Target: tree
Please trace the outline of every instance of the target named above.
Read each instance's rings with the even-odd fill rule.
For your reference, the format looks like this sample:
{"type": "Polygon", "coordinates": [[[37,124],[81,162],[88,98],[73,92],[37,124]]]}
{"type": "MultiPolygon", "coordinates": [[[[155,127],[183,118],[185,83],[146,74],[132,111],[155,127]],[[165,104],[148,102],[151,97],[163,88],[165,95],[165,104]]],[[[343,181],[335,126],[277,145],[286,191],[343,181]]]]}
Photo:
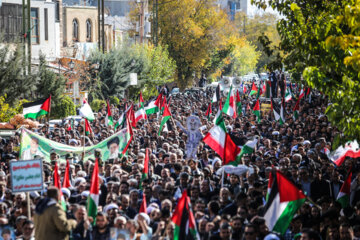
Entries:
{"type": "Polygon", "coordinates": [[[66,79],[61,75],[57,74],[53,71],[49,69],[48,69],[46,60],[44,55],[40,55],[40,61],[39,65],[38,72],[35,76],[37,80],[37,84],[36,85],[37,89],[36,94],[36,98],[46,98],[50,96],[50,94],[52,98],[52,102],[56,105],[59,102],[62,95],[65,91],[66,79]]]}
{"type": "Polygon", "coordinates": [[[91,109],[95,112],[99,112],[99,110],[101,110],[103,104],[106,104],[106,101],[105,100],[95,99],[90,103],[91,109]]]}
{"type": "Polygon", "coordinates": [[[109,52],[104,54],[100,52],[93,52],[90,58],[91,63],[100,62],[100,67],[98,77],[103,85],[101,89],[103,95],[106,99],[110,96],[125,97],[125,91],[126,89],[129,97],[137,97],[140,90],[142,90],[145,98],[154,95],[156,90],[156,86],[165,84],[165,83],[173,81],[173,77],[175,72],[175,64],[169,55],[168,51],[161,46],[155,47],[151,45],[137,45],[133,44],[126,40],[120,47],[113,49],[109,52]],[[130,73],[137,73],[138,82],[136,86],[130,86],[130,73]]]}
{"type": "Polygon", "coordinates": [[[26,61],[23,54],[22,45],[18,44],[13,45],[3,44],[0,48],[0,96],[6,96],[6,102],[12,105],[18,100],[22,98],[30,98],[31,94],[35,92],[36,88],[35,82],[32,76],[28,76],[24,74],[25,69],[26,65],[26,61]]]}
{"type": "MultiPolygon", "coordinates": [[[[333,1],[319,0],[315,1],[297,0],[293,1],[287,0],[274,0],[270,1],[262,0],[252,0],[258,7],[266,8],[268,4],[285,17],[278,22],[277,28],[281,37],[281,41],[280,45],[285,54],[284,62],[287,69],[295,73],[302,73],[307,84],[312,88],[316,88],[324,94],[328,96],[331,103],[326,110],[327,115],[333,124],[345,134],[346,138],[351,139],[360,137],[360,108],[358,104],[360,97],[358,93],[360,89],[359,69],[357,64],[359,28],[360,24],[359,20],[358,9],[360,6],[360,2],[351,0],[333,1]]],[[[300,80],[301,74],[292,76],[300,80]]]]}
{"type": "Polygon", "coordinates": [[[59,119],[67,117],[67,116],[76,115],[76,112],[75,105],[69,96],[63,95],[62,95],[59,100],[59,101],[56,105],[52,107],[51,112],[50,114],[51,118],[59,118],[59,119]]]}
{"type": "Polygon", "coordinates": [[[182,89],[192,84],[194,73],[201,73],[205,71],[209,74],[218,70],[218,66],[223,67],[223,60],[229,56],[228,50],[233,46],[239,44],[243,44],[243,40],[238,36],[226,13],[217,7],[214,0],[207,1],[203,0],[199,1],[195,0],[172,1],[160,0],[158,8],[159,43],[167,46],[170,56],[175,60],[177,69],[176,78],[177,83],[182,89]],[[218,63],[217,67],[214,63],[218,63]]]}
{"type": "Polygon", "coordinates": [[[260,53],[256,67],[256,72],[262,72],[266,69],[269,68],[276,59],[277,55],[282,53],[278,48],[280,41],[280,37],[276,28],[276,24],[278,20],[278,16],[274,14],[270,13],[257,14],[254,16],[250,17],[243,12],[237,12],[235,18],[235,24],[236,28],[240,30],[240,35],[246,38],[249,43],[254,46],[256,50],[260,53]],[[270,49],[273,49],[272,53],[270,49]]]}
{"type": "Polygon", "coordinates": [[[7,104],[6,97],[7,97],[5,94],[4,96],[0,96],[0,122],[7,122],[13,117],[17,114],[22,112],[23,109],[22,104],[27,102],[29,102],[25,99],[18,101],[12,106],[8,103],[7,104]]]}

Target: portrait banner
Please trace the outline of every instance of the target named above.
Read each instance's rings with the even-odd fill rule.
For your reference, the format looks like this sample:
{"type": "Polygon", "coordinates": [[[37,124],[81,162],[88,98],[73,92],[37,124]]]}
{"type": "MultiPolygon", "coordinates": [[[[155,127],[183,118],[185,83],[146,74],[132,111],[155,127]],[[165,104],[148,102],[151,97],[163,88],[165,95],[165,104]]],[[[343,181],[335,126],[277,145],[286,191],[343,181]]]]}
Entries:
{"type": "MultiPolygon", "coordinates": [[[[50,155],[53,151],[59,155],[60,159],[65,161],[66,154],[71,153],[79,156],[80,157],[84,151],[84,148],[81,146],[73,146],[67,145],[50,140],[31,131],[27,129],[23,128],[22,130],[21,137],[20,154],[19,158],[23,160],[28,160],[38,158],[42,158],[46,161],[50,162],[50,155]]],[[[90,158],[95,159],[94,153],[96,148],[101,151],[102,159],[103,161],[107,161],[109,159],[118,157],[119,153],[122,153],[126,146],[129,140],[128,134],[126,129],[123,129],[118,132],[104,140],[95,145],[85,147],[85,160],[88,160],[90,158]]]]}

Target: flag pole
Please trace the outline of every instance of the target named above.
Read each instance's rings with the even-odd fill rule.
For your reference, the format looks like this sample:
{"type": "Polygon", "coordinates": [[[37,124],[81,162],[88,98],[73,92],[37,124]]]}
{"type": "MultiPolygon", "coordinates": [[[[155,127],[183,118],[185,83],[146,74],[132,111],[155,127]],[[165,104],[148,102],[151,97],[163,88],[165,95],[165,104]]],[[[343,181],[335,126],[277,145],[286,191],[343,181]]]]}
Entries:
{"type": "Polygon", "coordinates": [[[83,134],[83,163],[85,160],[85,142],[86,128],[86,120],[84,119],[83,134]]]}

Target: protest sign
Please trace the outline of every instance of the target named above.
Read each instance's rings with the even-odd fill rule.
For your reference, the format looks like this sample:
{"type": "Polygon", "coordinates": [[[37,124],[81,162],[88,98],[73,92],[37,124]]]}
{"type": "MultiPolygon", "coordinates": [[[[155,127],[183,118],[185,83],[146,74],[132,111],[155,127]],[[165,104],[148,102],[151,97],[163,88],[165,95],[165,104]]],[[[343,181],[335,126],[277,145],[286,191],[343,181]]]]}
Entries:
{"type": "Polygon", "coordinates": [[[271,104],[266,103],[262,103],[261,106],[261,111],[265,113],[266,112],[272,111],[271,110],[271,104]]]}
{"type": "Polygon", "coordinates": [[[42,160],[36,159],[37,160],[20,161],[16,161],[10,162],[10,168],[12,188],[12,192],[20,192],[39,191],[43,190],[42,160]]]}
{"type": "Polygon", "coordinates": [[[21,159],[26,160],[33,159],[39,157],[44,158],[45,161],[50,161],[50,153],[55,152],[60,155],[60,160],[65,160],[65,154],[70,153],[75,154],[81,156],[82,153],[85,152],[85,160],[91,158],[95,159],[94,153],[95,149],[101,150],[102,156],[102,160],[105,161],[109,159],[118,157],[118,154],[121,153],[126,146],[126,129],[123,129],[106,139],[97,144],[92,146],[82,147],[83,146],[77,147],[67,145],[50,140],[31,131],[27,129],[22,129],[21,140],[21,144],[20,153],[21,159]]]}

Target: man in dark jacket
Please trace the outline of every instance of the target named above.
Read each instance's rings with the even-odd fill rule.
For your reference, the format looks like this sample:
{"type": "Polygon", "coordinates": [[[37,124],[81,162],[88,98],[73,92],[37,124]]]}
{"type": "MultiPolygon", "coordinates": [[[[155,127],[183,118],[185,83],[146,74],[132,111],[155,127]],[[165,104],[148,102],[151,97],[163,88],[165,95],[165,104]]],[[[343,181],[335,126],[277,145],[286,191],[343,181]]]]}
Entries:
{"type": "Polygon", "coordinates": [[[35,239],[40,240],[45,240],[49,239],[56,240],[65,240],[69,239],[69,235],[70,231],[76,227],[77,223],[75,220],[66,218],[66,214],[62,207],[59,203],[60,197],[59,190],[54,187],[49,187],[47,191],[47,197],[40,200],[36,206],[34,219],[35,225],[35,239]]]}

